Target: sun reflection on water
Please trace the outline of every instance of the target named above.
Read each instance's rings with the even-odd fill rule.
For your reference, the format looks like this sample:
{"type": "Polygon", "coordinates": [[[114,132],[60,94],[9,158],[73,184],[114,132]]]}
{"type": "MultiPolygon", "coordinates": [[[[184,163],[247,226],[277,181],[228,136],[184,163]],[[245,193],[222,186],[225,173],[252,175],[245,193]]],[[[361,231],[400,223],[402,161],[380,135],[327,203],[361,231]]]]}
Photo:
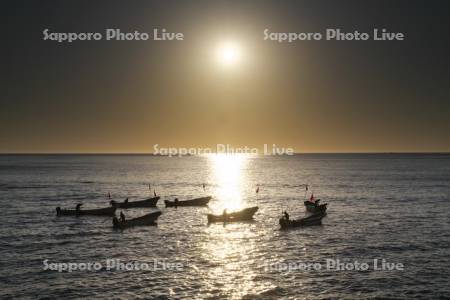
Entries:
{"type": "MultiPolygon", "coordinates": [[[[199,245],[201,255],[210,267],[205,273],[203,278],[204,284],[211,290],[218,289],[223,297],[230,299],[239,299],[247,295],[255,295],[274,288],[272,283],[259,279],[261,264],[256,241],[260,233],[257,223],[229,223],[227,224],[219,223],[209,226],[205,229],[206,237],[199,245]]],[[[213,213],[222,213],[224,208],[230,212],[238,210],[254,205],[250,199],[254,192],[254,188],[250,182],[247,174],[252,160],[250,155],[238,154],[216,154],[207,156],[210,166],[210,191],[214,199],[209,205],[213,213]]]]}
{"type": "Polygon", "coordinates": [[[275,287],[272,283],[259,279],[258,281],[258,276],[261,272],[261,263],[256,244],[258,238],[258,234],[253,224],[243,223],[209,226],[207,230],[208,239],[200,244],[200,253],[210,267],[204,274],[203,280],[205,285],[211,290],[220,289],[220,294],[229,299],[240,299],[247,295],[256,295],[275,287]]]}
{"type": "Polygon", "coordinates": [[[249,159],[249,155],[241,154],[216,154],[208,156],[208,158],[212,174],[211,182],[213,182],[213,194],[216,201],[210,204],[211,209],[216,213],[220,213],[226,208],[229,212],[239,210],[245,208],[245,200],[243,196],[247,182],[247,178],[245,172],[249,159]]]}

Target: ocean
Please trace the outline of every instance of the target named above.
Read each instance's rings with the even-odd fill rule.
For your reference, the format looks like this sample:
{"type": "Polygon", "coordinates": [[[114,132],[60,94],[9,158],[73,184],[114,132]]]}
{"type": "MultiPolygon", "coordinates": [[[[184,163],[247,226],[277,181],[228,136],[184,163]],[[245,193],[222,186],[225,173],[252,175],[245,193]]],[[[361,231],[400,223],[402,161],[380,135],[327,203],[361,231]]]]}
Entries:
{"type": "MultiPolygon", "coordinates": [[[[222,155],[178,157],[166,157],[139,155],[0,155],[0,195],[2,218],[0,234],[0,298],[47,299],[76,299],[87,298],[110,299],[419,299],[449,298],[450,293],[450,155],[440,154],[303,154],[290,156],[266,157],[222,155]],[[56,206],[73,209],[78,202],[85,209],[109,206],[108,192],[114,200],[141,200],[152,196],[155,191],[161,198],[157,206],[162,212],[157,225],[118,230],[112,229],[111,217],[79,216],[56,217],[56,206]],[[328,214],[321,225],[282,231],[278,223],[282,211],[287,210],[293,219],[305,216],[304,202],[312,193],[324,203],[328,203],[328,214]],[[252,222],[207,224],[206,214],[228,212],[251,206],[260,207],[252,222]],[[165,208],[162,200],[185,200],[207,195],[213,197],[208,207],[189,207],[165,208]],[[108,267],[107,262],[122,264],[122,268],[108,267]],[[82,269],[88,264],[97,264],[94,270],[82,269]],[[75,270],[63,270],[70,262],[75,270]],[[357,264],[367,264],[368,268],[358,269],[357,264]]],[[[128,219],[156,210],[149,207],[123,210],[128,219]]]]}

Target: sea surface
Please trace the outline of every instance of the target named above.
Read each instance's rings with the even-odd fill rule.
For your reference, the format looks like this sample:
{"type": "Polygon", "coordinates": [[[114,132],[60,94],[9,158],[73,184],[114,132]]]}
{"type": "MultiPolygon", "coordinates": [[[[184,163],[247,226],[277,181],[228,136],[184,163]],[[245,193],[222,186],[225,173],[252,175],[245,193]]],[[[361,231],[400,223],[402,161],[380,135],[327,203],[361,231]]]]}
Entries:
{"type": "MultiPolygon", "coordinates": [[[[259,157],[228,155],[212,155],[208,157],[164,157],[137,155],[0,155],[0,203],[1,207],[0,252],[0,298],[47,299],[360,299],[437,299],[450,297],[450,155],[426,154],[306,154],[280,157],[259,157]],[[107,194],[119,202],[128,197],[131,202],[149,197],[155,192],[161,197],[158,206],[162,213],[157,226],[137,227],[120,231],[114,230],[110,217],[56,217],[55,207],[74,208],[77,203],[83,203],[83,209],[108,206],[107,194]],[[278,223],[282,211],[287,209],[292,219],[305,216],[303,201],[312,194],[328,205],[328,214],[322,225],[285,231],[280,230],[278,223]],[[222,213],[257,205],[259,209],[253,222],[229,224],[207,224],[206,213],[222,213]],[[177,198],[184,200],[207,195],[213,196],[209,207],[164,208],[163,200],[177,198]],[[45,268],[44,260],[50,263],[101,263],[100,270],[61,272],[45,268]],[[106,269],[107,259],[117,259],[125,263],[159,263],[159,268],[126,270],[106,269]],[[337,270],[326,267],[326,261],[338,261],[343,263],[368,262],[369,270],[337,270]],[[403,270],[375,270],[371,263],[375,259],[403,265],[403,270]],[[302,263],[321,265],[321,270],[294,269],[302,263]]],[[[155,209],[144,208],[123,210],[127,218],[143,215],[155,209]]]]}

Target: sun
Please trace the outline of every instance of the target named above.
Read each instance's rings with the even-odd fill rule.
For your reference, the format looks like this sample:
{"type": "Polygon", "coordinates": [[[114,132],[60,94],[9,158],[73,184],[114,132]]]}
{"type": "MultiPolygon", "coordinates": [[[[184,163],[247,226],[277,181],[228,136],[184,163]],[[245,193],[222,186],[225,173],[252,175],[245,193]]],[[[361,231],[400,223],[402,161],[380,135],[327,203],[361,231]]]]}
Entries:
{"type": "Polygon", "coordinates": [[[241,57],[241,53],[240,49],[237,44],[228,42],[223,44],[219,46],[218,50],[218,54],[217,56],[220,63],[225,66],[231,66],[236,65],[239,61],[241,57]]]}

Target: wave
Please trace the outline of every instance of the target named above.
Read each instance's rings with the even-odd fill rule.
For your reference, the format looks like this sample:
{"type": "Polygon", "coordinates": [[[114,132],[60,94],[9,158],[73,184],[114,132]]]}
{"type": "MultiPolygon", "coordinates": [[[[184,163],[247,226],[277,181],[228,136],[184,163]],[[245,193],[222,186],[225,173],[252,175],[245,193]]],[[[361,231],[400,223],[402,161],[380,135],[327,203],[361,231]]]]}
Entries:
{"type": "Polygon", "coordinates": [[[44,189],[52,187],[49,185],[13,185],[3,184],[1,185],[0,186],[0,190],[5,190],[3,191],[18,189],[44,189]]]}

